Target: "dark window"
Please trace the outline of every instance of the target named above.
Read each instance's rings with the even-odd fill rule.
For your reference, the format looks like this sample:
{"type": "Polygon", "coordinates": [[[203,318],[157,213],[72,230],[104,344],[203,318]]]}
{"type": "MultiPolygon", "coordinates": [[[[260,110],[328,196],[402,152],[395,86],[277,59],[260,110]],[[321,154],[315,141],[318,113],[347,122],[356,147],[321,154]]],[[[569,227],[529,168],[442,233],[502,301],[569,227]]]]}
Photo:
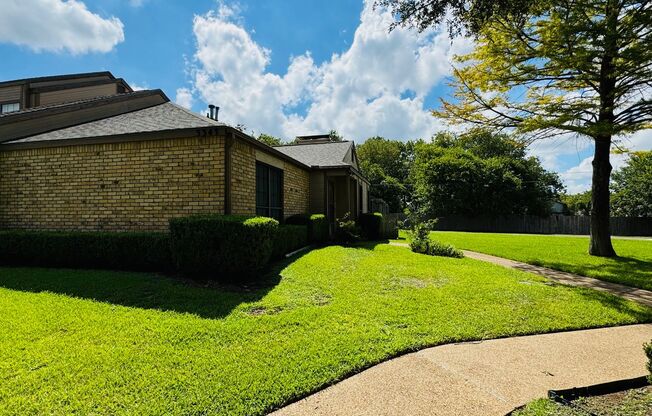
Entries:
{"type": "Polygon", "coordinates": [[[278,220],[282,220],[283,214],[283,174],[282,170],[260,163],[256,163],[256,214],[262,216],[266,216],[274,218],[278,220]]]}

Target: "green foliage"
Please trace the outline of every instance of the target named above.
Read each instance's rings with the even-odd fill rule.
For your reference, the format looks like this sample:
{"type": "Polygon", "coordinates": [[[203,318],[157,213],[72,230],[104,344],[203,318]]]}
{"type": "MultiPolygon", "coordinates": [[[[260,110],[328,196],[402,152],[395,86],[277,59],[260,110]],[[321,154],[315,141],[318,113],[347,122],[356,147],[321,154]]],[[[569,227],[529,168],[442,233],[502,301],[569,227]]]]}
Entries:
{"type": "Polygon", "coordinates": [[[414,186],[415,207],[423,217],[430,218],[448,215],[465,215],[469,216],[522,214],[539,215],[543,216],[549,214],[552,201],[556,199],[563,185],[557,175],[544,169],[537,158],[525,156],[523,144],[508,135],[491,133],[485,130],[474,130],[460,136],[454,136],[449,133],[436,135],[432,143],[418,143],[415,149],[415,159],[411,173],[414,186]]]}
{"type": "Polygon", "coordinates": [[[273,246],[272,259],[280,259],[285,255],[298,249],[308,245],[308,225],[291,225],[285,224],[279,226],[276,232],[273,246]]]}
{"type": "Polygon", "coordinates": [[[646,367],[650,374],[648,377],[649,382],[652,384],[652,340],[650,343],[646,343],[644,346],[644,351],[648,360],[646,367]]]}
{"type": "Polygon", "coordinates": [[[383,235],[384,229],[384,219],[381,213],[375,212],[377,213],[364,213],[360,214],[358,221],[359,226],[363,237],[367,239],[373,241],[378,240],[387,237],[383,235]]]}
{"type": "Polygon", "coordinates": [[[336,224],[334,236],[335,241],[341,244],[349,244],[359,240],[361,235],[361,231],[357,224],[351,217],[350,213],[347,213],[341,218],[336,219],[336,224]]]}
{"type": "Polygon", "coordinates": [[[444,102],[442,111],[435,113],[453,122],[474,123],[494,128],[512,128],[533,138],[547,137],[564,132],[581,135],[608,142],[613,137],[651,127],[652,96],[648,84],[652,76],[652,32],[647,30],[652,24],[652,12],[646,2],[635,0],[590,0],[578,2],[553,0],[539,3],[530,9],[527,18],[517,19],[499,16],[489,22],[478,35],[473,52],[456,58],[459,65],[455,72],[455,100],[444,102]]]}
{"type": "Polygon", "coordinates": [[[409,180],[410,165],[413,157],[414,142],[404,142],[377,137],[371,137],[356,148],[361,170],[370,182],[369,193],[371,197],[383,199],[389,206],[390,212],[401,212],[409,205],[411,184],[409,180]]]}
{"type": "Polygon", "coordinates": [[[421,254],[425,254],[433,256],[439,256],[461,258],[465,257],[460,250],[455,249],[452,245],[442,243],[432,238],[430,234],[436,225],[437,220],[423,221],[418,221],[413,217],[411,221],[412,226],[409,232],[410,243],[410,247],[413,252],[421,254]]]}
{"type": "Polygon", "coordinates": [[[285,219],[285,224],[292,225],[303,225],[308,227],[308,241],[311,243],[316,243],[318,244],[326,242],[329,238],[329,227],[325,214],[314,214],[310,215],[306,214],[295,214],[285,219]]]}
{"type": "Polygon", "coordinates": [[[582,193],[574,194],[564,194],[560,195],[560,199],[562,203],[566,204],[569,210],[572,215],[589,216],[591,211],[591,190],[582,193]]]}
{"type": "Polygon", "coordinates": [[[652,217],[652,152],[639,152],[632,154],[623,168],[615,172],[612,176],[612,210],[615,216],[636,217],[652,217]]]}
{"type": "Polygon", "coordinates": [[[8,265],[103,269],[145,271],[169,271],[172,267],[169,235],[165,233],[119,232],[60,232],[38,231],[0,231],[0,264],[8,265]]]}
{"type": "Polygon", "coordinates": [[[230,281],[253,277],[256,273],[260,273],[268,263],[272,255],[274,239],[278,228],[278,221],[265,217],[251,217],[220,215],[197,215],[169,220],[173,255],[177,266],[183,273],[224,281],[230,281]]]}
{"type": "Polygon", "coordinates": [[[343,136],[339,134],[337,130],[336,130],[333,129],[329,131],[329,137],[330,141],[335,142],[340,142],[344,140],[343,136]]]}
{"type": "Polygon", "coordinates": [[[329,239],[329,227],[327,219],[325,215],[321,214],[312,214],[309,218],[309,238],[310,242],[317,243],[326,243],[329,239]]]}
{"type": "Polygon", "coordinates": [[[262,415],[364,369],[403,353],[441,344],[651,321],[652,310],[598,291],[547,284],[540,276],[473,261],[418,255],[405,248],[372,243],[357,247],[331,246],[314,250],[282,265],[268,276],[274,285],[255,285],[247,290],[201,286],[158,275],[122,272],[17,268],[0,268],[0,306],[2,326],[0,345],[2,414],[35,415],[159,415],[163,414],[228,415],[262,415]]]}
{"type": "Polygon", "coordinates": [[[279,138],[274,136],[263,133],[261,133],[257,138],[257,140],[266,144],[269,146],[279,146],[284,144],[282,139],[279,138]]]}
{"type": "Polygon", "coordinates": [[[432,26],[437,27],[446,27],[451,37],[462,34],[477,35],[486,23],[497,17],[508,17],[521,20],[536,3],[530,0],[475,0],[470,2],[447,0],[375,0],[374,5],[378,7],[388,7],[397,20],[390,25],[391,30],[398,26],[414,27],[421,31],[425,30],[432,26]]]}

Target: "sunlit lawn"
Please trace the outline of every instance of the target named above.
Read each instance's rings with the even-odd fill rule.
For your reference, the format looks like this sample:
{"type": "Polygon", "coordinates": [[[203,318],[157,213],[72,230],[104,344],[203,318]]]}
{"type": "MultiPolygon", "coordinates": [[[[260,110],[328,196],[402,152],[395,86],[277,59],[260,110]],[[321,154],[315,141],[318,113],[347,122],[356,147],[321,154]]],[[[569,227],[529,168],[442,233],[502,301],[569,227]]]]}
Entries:
{"type": "Polygon", "coordinates": [[[0,268],[0,414],[261,414],[397,354],[436,344],[569,329],[652,321],[652,310],[603,293],[548,284],[541,277],[468,259],[435,258],[411,253],[407,248],[384,245],[351,248],[329,247],[312,251],[271,273],[265,286],[248,290],[206,288],[151,274],[23,268],[0,268]]]}
{"type": "Polygon", "coordinates": [[[605,258],[588,255],[588,237],[568,236],[527,235],[487,233],[446,232],[434,232],[433,236],[440,241],[452,244],[458,248],[475,251],[560,270],[645,289],[652,290],[652,241],[613,238],[613,244],[619,258],[605,258]]]}

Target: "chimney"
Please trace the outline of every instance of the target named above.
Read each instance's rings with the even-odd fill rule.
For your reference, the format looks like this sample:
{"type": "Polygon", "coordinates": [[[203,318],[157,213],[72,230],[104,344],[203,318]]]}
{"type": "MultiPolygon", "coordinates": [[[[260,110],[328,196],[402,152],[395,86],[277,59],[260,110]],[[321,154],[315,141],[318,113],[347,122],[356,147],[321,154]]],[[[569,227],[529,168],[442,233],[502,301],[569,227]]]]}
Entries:
{"type": "Polygon", "coordinates": [[[211,119],[217,121],[218,121],[218,115],[220,107],[216,106],[212,104],[209,104],[209,112],[206,116],[211,119]]]}

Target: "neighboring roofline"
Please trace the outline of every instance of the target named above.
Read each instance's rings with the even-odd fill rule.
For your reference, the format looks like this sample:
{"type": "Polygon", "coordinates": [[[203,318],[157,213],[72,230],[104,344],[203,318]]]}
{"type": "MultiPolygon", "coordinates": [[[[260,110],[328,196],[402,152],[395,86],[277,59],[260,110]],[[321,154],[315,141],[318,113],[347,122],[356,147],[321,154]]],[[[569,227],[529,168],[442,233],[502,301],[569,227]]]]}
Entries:
{"type": "Polygon", "coordinates": [[[0,126],[14,122],[29,120],[45,116],[58,114],[90,108],[97,107],[111,103],[126,101],[136,98],[159,95],[168,103],[170,99],[159,89],[155,90],[143,90],[127,93],[108,96],[103,96],[70,102],[59,103],[51,105],[32,107],[16,112],[7,113],[0,115],[0,126]]]}
{"type": "Polygon", "coordinates": [[[133,92],[133,90],[125,80],[121,78],[116,79],[97,80],[89,81],[83,81],[72,83],[59,84],[40,87],[36,87],[30,88],[30,92],[37,93],[57,91],[71,89],[102,85],[113,84],[121,84],[129,90],[126,92],[133,92]]]}
{"type": "Polygon", "coordinates": [[[275,146],[272,146],[276,148],[281,147],[305,146],[318,145],[330,144],[347,143],[354,143],[353,141],[349,140],[342,140],[340,141],[321,142],[305,143],[288,143],[275,146]]]}
{"type": "Polygon", "coordinates": [[[114,80],[115,78],[110,71],[101,71],[99,72],[94,72],[82,73],[48,76],[36,77],[13,80],[4,81],[0,82],[0,87],[3,87],[28,83],[44,82],[55,81],[78,78],[85,78],[103,76],[108,76],[109,78],[114,80]]]}
{"type": "Polygon", "coordinates": [[[151,107],[169,102],[169,100],[161,90],[146,90],[131,93],[102,97],[57,105],[42,107],[36,107],[19,112],[10,113],[0,116],[0,143],[13,141],[41,134],[103,119],[151,107]]]}

